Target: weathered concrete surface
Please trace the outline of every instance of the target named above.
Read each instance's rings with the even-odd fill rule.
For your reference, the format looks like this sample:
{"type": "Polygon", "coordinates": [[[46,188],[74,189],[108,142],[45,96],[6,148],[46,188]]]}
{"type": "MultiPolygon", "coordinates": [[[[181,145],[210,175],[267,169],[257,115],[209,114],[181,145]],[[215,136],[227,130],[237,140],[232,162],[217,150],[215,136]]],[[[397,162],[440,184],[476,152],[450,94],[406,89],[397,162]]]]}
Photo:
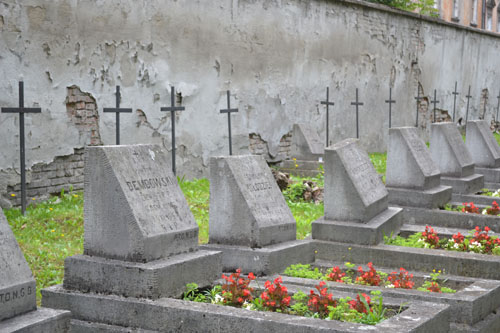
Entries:
{"type": "MultiPolygon", "coordinates": [[[[400,314],[390,318],[374,326],[346,322],[330,321],[271,312],[251,311],[238,308],[164,298],[155,301],[125,298],[107,295],[98,295],[90,293],[66,292],[59,286],[54,286],[43,290],[44,304],[56,308],[71,310],[75,319],[121,326],[139,327],[143,329],[167,332],[235,332],[239,331],[258,332],[357,332],[361,331],[394,333],[398,332],[447,332],[449,328],[449,306],[442,304],[414,301],[408,302],[408,308],[400,314]],[[122,313],[134,313],[134,316],[123,316],[122,313]]],[[[401,300],[392,300],[388,298],[383,300],[387,305],[401,306],[401,300]]]]}
{"type": "Polygon", "coordinates": [[[39,308],[39,309],[4,321],[0,321],[0,332],[7,333],[15,332],[24,333],[65,333],[69,332],[71,313],[65,310],[59,310],[47,308],[39,308]]]}
{"type": "MultiPolygon", "coordinates": [[[[232,104],[241,111],[232,117],[235,153],[247,153],[250,133],[259,134],[266,143],[271,157],[277,155],[281,138],[292,129],[293,123],[306,122],[312,124],[323,138],[325,134],[325,113],[319,102],[324,99],[324,88],[331,86],[330,97],[336,104],[331,109],[330,135],[333,142],[355,135],[355,113],[346,106],[354,99],[354,87],[359,87],[363,102],[371,107],[360,112],[361,144],[370,151],[385,151],[387,121],[387,106],[379,96],[388,94],[390,85],[398,98],[393,118],[394,126],[413,126],[415,117],[414,96],[419,86],[425,96],[437,86],[443,108],[450,110],[453,104],[453,81],[459,81],[459,91],[464,92],[469,84],[473,87],[472,96],[481,96],[482,89],[495,90],[500,66],[500,39],[497,35],[383,8],[363,1],[276,1],[222,0],[194,2],[187,0],[173,1],[151,0],[146,7],[141,1],[11,0],[0,4],[0,47],[1,61],[0,106],[17,105],[17,80],[24,78],[26,106],[42,106],[42,114],[27,116],[27,166],[31,167],[38,162],[49,163],[57,156],[73,154],[73,148],[80,148],[94,137],[106,144],[114,143],[114,115],[101,113],[102,107],[114,105],[115,84],[122,86],[122,105],[133,107],[134,113],[121,116],[122,143],[159,143],[170,149],[170,116],[159,109],[169,102],[169,87],[174,84],[187,111],[177,114],[178,173],[198,177],[207,174],[208,157],[227,153],[227,127],[225,118],[217,112],[226,104],[225,90],[229,88],[234,97],[232,104]],[[66,106],[67,87],[77,86],[96,100],[100,115],[95,136],[75,123],[66,106]]],[[[2,114],[0,118],[0,140],[5,148],[0,151],[0,193],[5,194],[7,186],[18,183],[18,116],[2,114]]],[[[420,126],[425,132],[429,126],[430,114],[423,101],[420,126]]],[[[457,102],[457,119],[464,118],[466,98],[463,92],[457,102]]],[[[478,118],[480,102],[477,97],[471,102],[470,118],[478,118]]],[[[488,102],[486,120],[490,120],[495,111],[488,102]]]]}

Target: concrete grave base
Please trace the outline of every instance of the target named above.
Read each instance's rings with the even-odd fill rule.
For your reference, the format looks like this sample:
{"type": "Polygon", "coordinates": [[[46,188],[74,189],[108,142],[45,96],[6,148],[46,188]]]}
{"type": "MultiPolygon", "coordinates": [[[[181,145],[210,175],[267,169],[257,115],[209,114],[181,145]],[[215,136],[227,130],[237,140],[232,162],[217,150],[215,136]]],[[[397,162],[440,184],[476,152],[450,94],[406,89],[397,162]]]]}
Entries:
{"type": "Polygon", "coordinates": [[[77,290],[102,293],[112,293],[129,297],[157,298],[162,297],[176,297],[182,294],[187,283],[195,282],[201,287],[210,285],[212,281],[220,277],[222,253],[218,252],[201,250],[145,263],[130,262],[83,255],[78,255],[67,258],[65,262],[64,288],[71,290],[77,290]]]}
{"type": "Polygon", "coordinates": [[[71,315],[69,311],[46,308],[38,308],[38,309],[0,322],[0,332],[7,333],[13,332],[34,333],[38,333],[42,332],[51,333],[68,332],[71,315]]]}
{"type": "Polygon", "coordinates": [[[441,185],[427,190],[403,189],[404,188],[387,187],[389,194],[389,203],[394,205],[403,206],[408,206],[428,208],[435,208],[442,207],[451,200],[452,188],[448,186],[441,185]]]}
{"type": "Polygon", "coordinates": [[[308,263],[314,261],[314,248],[311,240],[296,240],[272,245],[261,248],[252,248],[240,246],[216,244],[211,244],[201,245],[200,248],[212,251],[218,251],[222,252],[222,266],[223,271],[234,271],[239,268],[245,273],[253,272],[258,275],[270,275],[281,271],[290,265],[300,263],[308,263]]]}
{"type": "Polygon", "coordinates": [[[405,223],[410,224],[427,225],[435,227],[447,227],[452,228],[473,230],[477,225],[482,229],[486,226],[490,227],[495,232],[500,232],[500,218],[495,216],[476,214],[468,214],[460,212],[441,210],[436,209],[432,210],[420,208],[408,207],[404,207],[402,215],[402,219],[405,223]]]}
{"type": "Polygon", "coordinates": [[[498,190],[499,188],[500,190],[500,183],[494,183],[486,182],[485,181],[484,188],[488,189],[493,192],[498,190]]]}
{"type": "Polygon", "coordinates": [[[493,201],[496,201],[499,205],[500,203],[500,197],[494,197],[482,195],[462,194],[453,194],[452,197],[452,202],[457,203],[455,204],[461,205],[464,203],[472,202],[477,206],[491,206],[493,201]]]}
{"type": "Polygon", "coordinates": [[[357,244],[372,245],[380,243],[384,239],[384,235],[388,235],[399,230],[402,223],[401,216],[402,208],[390,207],[377,215],[366,223],[343,221],[337,221],[327,220],[323,217],[317,220],[312,223],[312,238],[315,239],[327,241],[350,242],[357,244]]]}
{"type": "Polygon", "coordinates": [[[462,276],[489,279],[500,280],[500,256],[431,249],[415,248],[390,245],[379,245],[371,246],[334,242],[316,241],[316,259],[321,259],[330,261],[347,262],[373,262],[374,266],[397,267],[403,267],[408,270],[416,270],[426,272],[432,272],[433,269],[439,269],[444,271],[448,274],[462,276]]]}
{"type": "Polygon", "coordinates": [[[453,189],[453,193],[458,193],[462,194],[475,193],[481,190],[484,186],[484,176],[477,174],[472,174],[472,175],[460,178],[456,177],[447,177],[441,176],[441,185],[451,186],[453,189]]]}
{"type": "MultiPolygon", "coordinates": [[[[445,275],[450,283],[455,283],[464,287],[455,293],[441,293],[425,292],[414,289],[390,288],[371,286],[356,284],[347,284],[327,281],[326,284],[330,292],[336,295],[340,292],[359,293],[365,293],[369,296],[372,291],[380,291],[384,299],[389,298],[398,298],[404,300],[414,300],[446,304],[451,307],[450,317],[450,321],[454,323],[466,324],[472,326],[488,318],[500,305],[500,281],[487,280],[445,275]]],[[[306,286],[306,290],[313,289],[318,284],[318,280],[311,279],[282,276],[283,282],[289,289],[293,286],[306,286]]],[[[331,268],[338,265],[342,269],[346,268],[340,263],[319,260],[315,264],[316,267],[331,268]]],[[[377,271],[382,271],[389,274],[393,271],[400,271],[397,269],[390,270],[377,266],[377,271]]],[[[427,274],[420,272],[411,272],[415,278],[422,278],[427,274]]],[[[494,316],[500,318],[500,313],[496,313],[494,316]]],[[[259,279],[259,284],[263,283],[262,279],[259,279]]],[[[272,277],[266,277],[270,280],[277,276],[272,277]]]]}
{"type": "Polygon", "coordinates": [[[487,183],[500,183],[500,168],[491,168],[477,167],[476,165],[475,170],[476,174],[479,174],[484,176],[484,182],[487,183]]]}
{"type": "Polygon", "coordinates": [[[70,322],[71,333],[86,333],[90,332],[95,333],[155,333],[158,331],[139,329],[141,328],[134,328],[98,323],[91,322],[72,319],[70,322]]]}
{"type": "Polygon", "coordinates": [[[288,173],[295,176],[304,177],[315,177],[320,174],[323,169],[323,162],[315,161],[295,160],[297,161],[291,160],[285,160],[279,164],[280,171],[288,173]]]}
{"type": "MultiPolygon", "coordinates": [[[[90,293],[83,293],[65,290],[60,286],[53,286],[42,291],[44,304],[54,308],[70,310],[76,320],[126,327],[137,329],[167,332],[286,332],[290,333],[299,332],[348,332],[371,331],[394,333],[398,332],[447,332],[449,328],[449,306],[442,304],[414,301],[408,301],[406,310],[374,326],[355,323],[332,321],[288,315],[279,313],[254,311],[204,303],[199,303],[167,298],[163,298],[156,300],[148,300],[90,293]]],[[[401,300],[384,299],[384,304],[397,307],[401,306],[401,300]]]]}

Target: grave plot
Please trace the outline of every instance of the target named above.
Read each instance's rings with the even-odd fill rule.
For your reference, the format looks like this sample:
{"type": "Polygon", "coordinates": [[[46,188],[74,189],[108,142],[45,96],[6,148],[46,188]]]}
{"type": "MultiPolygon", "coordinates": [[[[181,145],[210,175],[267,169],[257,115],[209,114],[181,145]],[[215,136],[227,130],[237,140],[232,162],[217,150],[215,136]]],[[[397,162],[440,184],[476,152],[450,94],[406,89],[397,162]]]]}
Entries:
{"type": "Polygon", "coordinates": [[[292,160],[286,160],[280,163],[280,170],[291,174],[303,177],[314,177],[318,175],[323,164],[324,145],[316,131],[310,124],[294,124],[292,134],[291,154],[292,160]]]}
{"type": "Polygon", "coordinates": [[[251,271],[257,274],[270,274],[281,270],[292,263],[314,261],[314,255],[310,240],[296,240],[296,222],[282,195],[271,172],[264,159],[260,156],[232,156],[228,157],[212,157],[210,163],[210,203],[209,244],[201,246],[205,249],[222,252],[223,270],[232,271],[240,267],[247,273],[251,271]]]}
{"type": "MultiPolygon", "coordinates": [[[[325,260],[331,262],[349,262],[358,264],[365,264],[371,261],[377,267],[383,267],[397,271],[401,266],[408,270],[424,272],[431,272],[435,269],[440,269],[453,276],[472,277],[500,280],[500,257],[490,255],[388,245],[384,245],[382,241],[369,243],[362,239],[368,234],[362,228],[369,230],[365,219],[358,218],[367,212],[358,198],[365,196],[383,198],[388,196],[383,184],[375,181],[373,165],[362,163],[368,159],[368,155],[358,147],[355,141],[348,139],[325,150],[325,218],[313,222],[313,237],[316,241],[316,260],[325,260]],[[342,223],[333,229],[317,229],[328,217],[329,212],[336,214],[343,214],[343,206],[348,208],[345,216],[358,217],[357,219],[342,223]],[[361,186],[351,186],[359,178],[369,184],[361,186]],[[327,195],[334,188],[336,197],[327,195]],[[342,156],[365,156],[356,158],[342,158],[342,156]],[[352,232],[353,228],[358,228],[358,233],[352,232]]],[[[436,184],[435,173],[430,172],[426,173],[421,170],[423,164],[416,163],[417,159],[410,159],[417,149],[409,152],[408,163],[415,163],[403,169],[392,181],[405,178],[405,172],[413,172],[420,178],[418,184],[430,184],[430,189],[436,184]]],[[[404,211],[399,218],[401,222],[379,231],[381,240],[386,236],[397,235],[407,227],[407,218],[410,214],[405,206],[404,211]]],[[[410,131],[394,129],[391,133],[391,139],[404,140],[400,147],[408,150],[411,145],[407,144],[410,131]],[[393,133],[406,132],[397,136],[393,133]]],[[[483,318],[496,322],[497,318],[489,317],[498,306],[496,304],[487,310],[487,314],[483,318]]],[[[477,323],[471,320],[468,324],[483,326],[487,324],[481,320],[477,323]]],[[[439,210],[417,208],[431,213],[439,212],[439,210]]],[[[495,296],[487,295],[486,299],[492,300],[495,296]]],[[[417,196],[423,194],[417,190],[417,196]]],[[[390,174],[388,169],[388,178],[390,174]]]]}
{"type": "Polygon", "coordinates": [[[400,268],[395,271],[373,266],[357,265],[349,262],[343,263],[318,260],[312,265],[298,265],[287,268],[282,275],[284,284],[312,288],[320,281],[327,280],[326,285],[334,294],[338,291],[371,294],[375,289],[384,297],[418,300],[447,304],[451,306],[450,320],[453,329],[468,332],[487,327],[493,327],[500,324],[500,318],[490,315],[500,307],[498,297],[500,293],[500,282],[496,281],[461,277],[441,274],[438,270],[434,273],[428,274],[420,272],[409,272],[400,268]],[[357,271],[361,268],[361,272],[357,271]]]}
{"type": "Polygon", "coordinates": [[[69,328],[70,313],[68,311],[56,310],[45,308],[37,308],[36,303],[36,284],[31,271],[2,211],[0,209],[0,332],[7,332],[21,331],[32,332],[67,332],[69,328]]]}

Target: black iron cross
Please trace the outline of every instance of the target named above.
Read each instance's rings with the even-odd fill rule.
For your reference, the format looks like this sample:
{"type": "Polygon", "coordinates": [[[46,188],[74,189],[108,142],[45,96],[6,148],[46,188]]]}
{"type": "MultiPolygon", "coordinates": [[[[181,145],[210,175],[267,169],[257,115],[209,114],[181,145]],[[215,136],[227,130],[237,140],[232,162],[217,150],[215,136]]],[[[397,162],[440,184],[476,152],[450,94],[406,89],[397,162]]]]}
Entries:
{"type": "Polygon", "coordinates": [[[332,107],[334,104],[334,102],[330,102],[329,99],[329,87],[327,87],[326,90],[326,101],[323,101],[319,102],[323,105],[326,105],[326,147],[330,146],[329,145],[329,108],[330,104],[332,107]]]}
{"type": "Polygon", "coordinates": [[[365,103],[359,102],[358,93],[358,88],[356,88],[356,100],[355,102],[351,102],[351,106],[352,105],[356,107],[356,136],[359,140],[359,120],[358,122],[359,106],[365,105],[363,104],[365,103]]]}
{"type": "Polygon", "coordinates": [[[26,208],[26,186],[25,163],[25,150],[24,119],[24,113],[40,113],[42,108],[24,108],[24,85],[22,81],[19,84],[19,108],[1,108],[1,113],[19,113],[20,139],[20,160],[21,182],[21,204],[23,216],[25,214],[26,208]]]}
{"type": "Polygon", "coordinates": [[[420,96],[420,91],[417,86],[417,97],[415,97],[416,101],[416,126],[418,129],[418,123],[419,107],[419,102],[424,98],[420,96]]]}
{"type": "Polygon", "coordinates": [[[498,123],[498,115],[500,108],[500,91],[498,97],[497,95],[498,102],[497,109],[496,120],[498,123]]]}
{"type": "Polygon", "coordinates": [[[390,86],[390,93],[389,100],[385,100],[385,102],[389,104],[389,128],[391,128],[392,109],[392,104],[394,104],[397,102],[394,100],[392,100],[392,89],[390,86]]]}
{"type": "Polygon", "coordinates": [[[434,117],[433,121],[435,124],[436,120],[436,104],[440,103],[441,102],[437,100],[436,93],[437,95],[436,88],[434,91],[434,98],[431,102],[433,103],[433,111],[434,117]]]}
{"type": "Polygon", "coordinates": [[[116,107],[114,108],[104,108],[103,111],[106,112],[115,112],[116,114],[116,145],[120,145],[120,113],[131,113],[133,109],[129,108],[120,108],[120,101],[121,97],[120,92],[120,86],[116,86],[116,107]]]}
{"type": "Polygon", "coordinates": [[[229,143],[229,154],[232,155],[232,146],[231,127],[231,113],[236,112],[238,112],[238,109],[231,109],[230,104],[230,92],[231,91],[227,90],[227,109],[224,109],[220,110],[220,113],[227,113],[228,115],[228,123],[229,143]]]}
{"type": "Polygon", "coordinates": [[[469,108],[470,102],[470,98],[472,98],[471,93],[471,87],[469,84],[468,92],[467,96],[466,94],[467,101],[466,118],[465,123],[465,127],[466,129],[468,118],[469,108]]]}
{"type": "Polygon", "coordinates": [[[172,134],[172,170],[175,176],[176,174],[176,158],[175,129],[175,111],[184,111],[186,107],[176,107],[175,104],[175,87],[171,86],[171,106],[169,107],[161,107],[161,111],[169,111],[171,112],[172,134]]]}
{"type": "Polygon", "coordinates": [[[456,99],[459,94],[459,92],[457,90],[457,80],[455,83],[455,89],[453,93],[452,93],[454,96],[453,114],[453,122],[455,121],[455,117],[456,103],[456,99]]]}

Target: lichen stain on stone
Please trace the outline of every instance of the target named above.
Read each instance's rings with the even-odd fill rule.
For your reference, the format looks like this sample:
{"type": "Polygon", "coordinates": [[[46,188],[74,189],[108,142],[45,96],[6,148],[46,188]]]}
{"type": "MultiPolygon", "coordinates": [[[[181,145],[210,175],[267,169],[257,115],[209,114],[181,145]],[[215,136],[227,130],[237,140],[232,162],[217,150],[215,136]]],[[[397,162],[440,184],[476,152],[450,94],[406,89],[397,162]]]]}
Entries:
{"type": "Polygon", "coordinates": [[[2,15],[0,15],[0,29],[2,29],[4,25],[4,19],[2,15]]]}

